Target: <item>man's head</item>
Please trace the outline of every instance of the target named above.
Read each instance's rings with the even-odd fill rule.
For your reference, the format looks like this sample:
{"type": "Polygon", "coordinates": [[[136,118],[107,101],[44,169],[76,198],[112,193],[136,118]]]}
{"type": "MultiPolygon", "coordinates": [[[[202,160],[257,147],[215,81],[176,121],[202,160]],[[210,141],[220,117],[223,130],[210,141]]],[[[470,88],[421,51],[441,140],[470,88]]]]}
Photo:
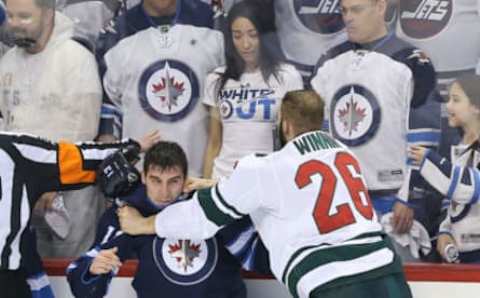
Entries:
{"type": "Polygon", "coordinates": [[[387,5],[386,0],[341,0],[341,9],[349,40],[353,42],[362,44],[374,41],[386,35],[387,33],[387,28],[385,22],[385,16],[387,5]]]}
{"type": "Polygon", "coordinates": [[[142,173],[142,181],[145,185],[148,197],[156,204],[162,204],[169,203],[175,200],[182,192],[188,170],[187,159],[183,149],[177,144],[172,142],[160,141],[148,150],[145,155],[143,172],[142,173]]]}
{"type": "Polygon", "coordinates": [[[143,6],[146,12],[149,16],[157,17],[158,16],[167,16],[175,14],[176,10],[176,4],[177,0],[145,0],[143,2],[143,6]]]}
{"type": "Polygon", "coordinates": [[[54,23],[55,5],[55,0],[6,0],[7,16],[7,29],[13,34],[14,42],[19,46],[25,48],[26,51],[33,54],[42,51],[46,44],[52,32],[54,23]]]}
{"type": "Polygon", "coordinates": [[[324,102],[318,94],[312,90],[299,90],[297,91],[290,91],[283,97],[280,114],[280,131],[283,142],[287,142],[299,135],[311,131],[319,130],[323,122],[324,110],[324,102]]]}

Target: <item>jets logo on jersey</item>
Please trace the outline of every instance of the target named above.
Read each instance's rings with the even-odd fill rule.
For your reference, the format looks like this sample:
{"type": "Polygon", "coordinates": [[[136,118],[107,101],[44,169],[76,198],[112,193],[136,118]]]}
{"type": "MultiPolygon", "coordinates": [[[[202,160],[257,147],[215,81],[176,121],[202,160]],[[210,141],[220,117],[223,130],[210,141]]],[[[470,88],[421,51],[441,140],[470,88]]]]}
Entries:
{"type": "Polygon", "coordinates": [[[453,9],[453,0],[402,0],[400,3],[400,24],[404,33],[411,38],[422,39],[430,38],[440,33],[444,29],[446,28],[451,18],[453,9]]]}
{"type": "Polygon", "coordinates": [[[181,285],[191,285],[199,283],[209,277],[217,264],[218,256],[217,244],[215,238],[210,239],[205,241],[201,240],[197,241],[189,240],[163,239],[156,237],[153,244],[154,259],[157,267],[167,280],[173,283],[181,285]]]}
{"type": "Polygon", "coordinates": [[[340,0],[294,0],[293,2],[295,14],[303,25],[310,30],[322,34],[330,34],[338,32],[344,28],[344,24],[340,12],[340,0]]]}
{"type": "Polygon", "coordinates": [[[274,91],[270,89],[260,89],[250,88],[247,86],[242,86],[241,88],[223,89],[220,94],[220,103],[219,110],[223,119],[229,119],[233,117],[237,119],[248,120],[253,119],[263,121],[272,121],[275,114],[273,110],[276,104],[276,99],[270,96],[274,94],[274,91]]]}
{"type": "Polygon", "coordinates": [[[369,141],[377,133],[381,118],[381,112],[376,98],[371,91],[360,85],[349,85],[343,87],[336,92],[330,106],[330,125],[333,135],[346,145],[351,146],[359,146],[369,141]]]}
{"type": "Polygon", "coordinates": [[[161,60],[150,65],[141,76],[138,88],[139,96],[141,105],[148,115],[158,120],[171,122],[179,120],[185,117],[195,106],[199,96],[199,81],[193,70],[184,63],[174,60],[161,60]]]}

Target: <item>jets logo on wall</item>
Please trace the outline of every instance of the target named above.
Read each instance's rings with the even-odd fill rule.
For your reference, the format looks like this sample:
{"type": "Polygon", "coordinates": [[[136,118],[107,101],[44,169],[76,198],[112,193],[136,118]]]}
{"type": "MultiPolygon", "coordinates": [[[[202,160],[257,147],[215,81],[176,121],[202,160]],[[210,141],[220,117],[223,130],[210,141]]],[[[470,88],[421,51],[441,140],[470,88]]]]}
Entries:
{"type": "Polygon", "coordinates": [[[425,39],[430,38],[438,34],[446,28],[452,16],[453,6],[453,0],[402,0],[400,3],[400,24],[403,32],[411,38],[420,39],[425,39]]]}
{"type": "Polygon", "coordinates": [[[184,63],[174,60],[161,60],[150,65],[141,76],[138,89],[141,105],[148,115],[158,120],[171,122],[179,120],[185,117],[195,106],[199,96],[199,84],[198,79],[194,72],[184,63]]]}
{"type": "Polygon", "coordinates": [[[330,125],[333,135],[346,145],[351,146],[359,146],[369,141],[377,132],[381,118],[381,112],[377,100],[371,91],[360,85],[348,85],[336,92],[330,106],[330,125]]]}
{"type": "Polygon", "coordinates": [[[294,0],[293,2],[295,14],[303,25],[312,31],[322,34],[330,34],[335,33],[343,29],[344,25],[340,11],[340,0],[294,0]]]}
{"type": "Polygon", "coordinates": [[[217,264],[218,256],[217,244],[215,238],[204,241],[204,240],[195,241],[191,240],[163,239],[156,237],[153,243],[154,260],[158,268],[166,279],[173,283],[181,285],[191,285],[199,283],[209,277],[217,264]]]}

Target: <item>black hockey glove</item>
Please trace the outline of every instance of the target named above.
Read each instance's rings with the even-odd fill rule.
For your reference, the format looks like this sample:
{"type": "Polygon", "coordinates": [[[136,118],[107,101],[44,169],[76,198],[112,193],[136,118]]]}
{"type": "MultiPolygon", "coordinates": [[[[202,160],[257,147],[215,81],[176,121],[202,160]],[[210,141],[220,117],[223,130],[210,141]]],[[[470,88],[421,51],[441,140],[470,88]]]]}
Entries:
{"type": "Polygon", "coordinates": [[[139,148],[136,146],[127,146],[126,148],[120,149],[106,158],[104,160],[100,165],[97,174],[97,183],[102,191],[107,197],[114,198],[125,196],[133,190],[140,181],[140,174],[134,166],[139,159],[139,148]]]}

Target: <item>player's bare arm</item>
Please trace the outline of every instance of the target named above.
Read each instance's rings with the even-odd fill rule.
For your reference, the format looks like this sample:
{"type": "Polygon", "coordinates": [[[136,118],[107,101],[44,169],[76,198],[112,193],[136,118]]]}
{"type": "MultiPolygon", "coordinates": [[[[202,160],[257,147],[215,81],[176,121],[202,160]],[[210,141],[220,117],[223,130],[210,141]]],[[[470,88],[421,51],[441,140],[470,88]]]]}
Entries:
{"type": "Polygon", "coordinates": [[[155,215],[148,217],[143,217],[136,208],[129,206],[125,206],[118,209],[117,213],[119,220],[120,226],[123,232],[130,235],[151,235],[155,234],[155,215]]]}
{"type": "Polygon", "coordinates": [[[182,190],[186,193],[201,189],[212,187],[217,184],[218,181],[214,179],[209,179],[192,177],[188,177],[185,183],[184,190],[182,190]]]}

